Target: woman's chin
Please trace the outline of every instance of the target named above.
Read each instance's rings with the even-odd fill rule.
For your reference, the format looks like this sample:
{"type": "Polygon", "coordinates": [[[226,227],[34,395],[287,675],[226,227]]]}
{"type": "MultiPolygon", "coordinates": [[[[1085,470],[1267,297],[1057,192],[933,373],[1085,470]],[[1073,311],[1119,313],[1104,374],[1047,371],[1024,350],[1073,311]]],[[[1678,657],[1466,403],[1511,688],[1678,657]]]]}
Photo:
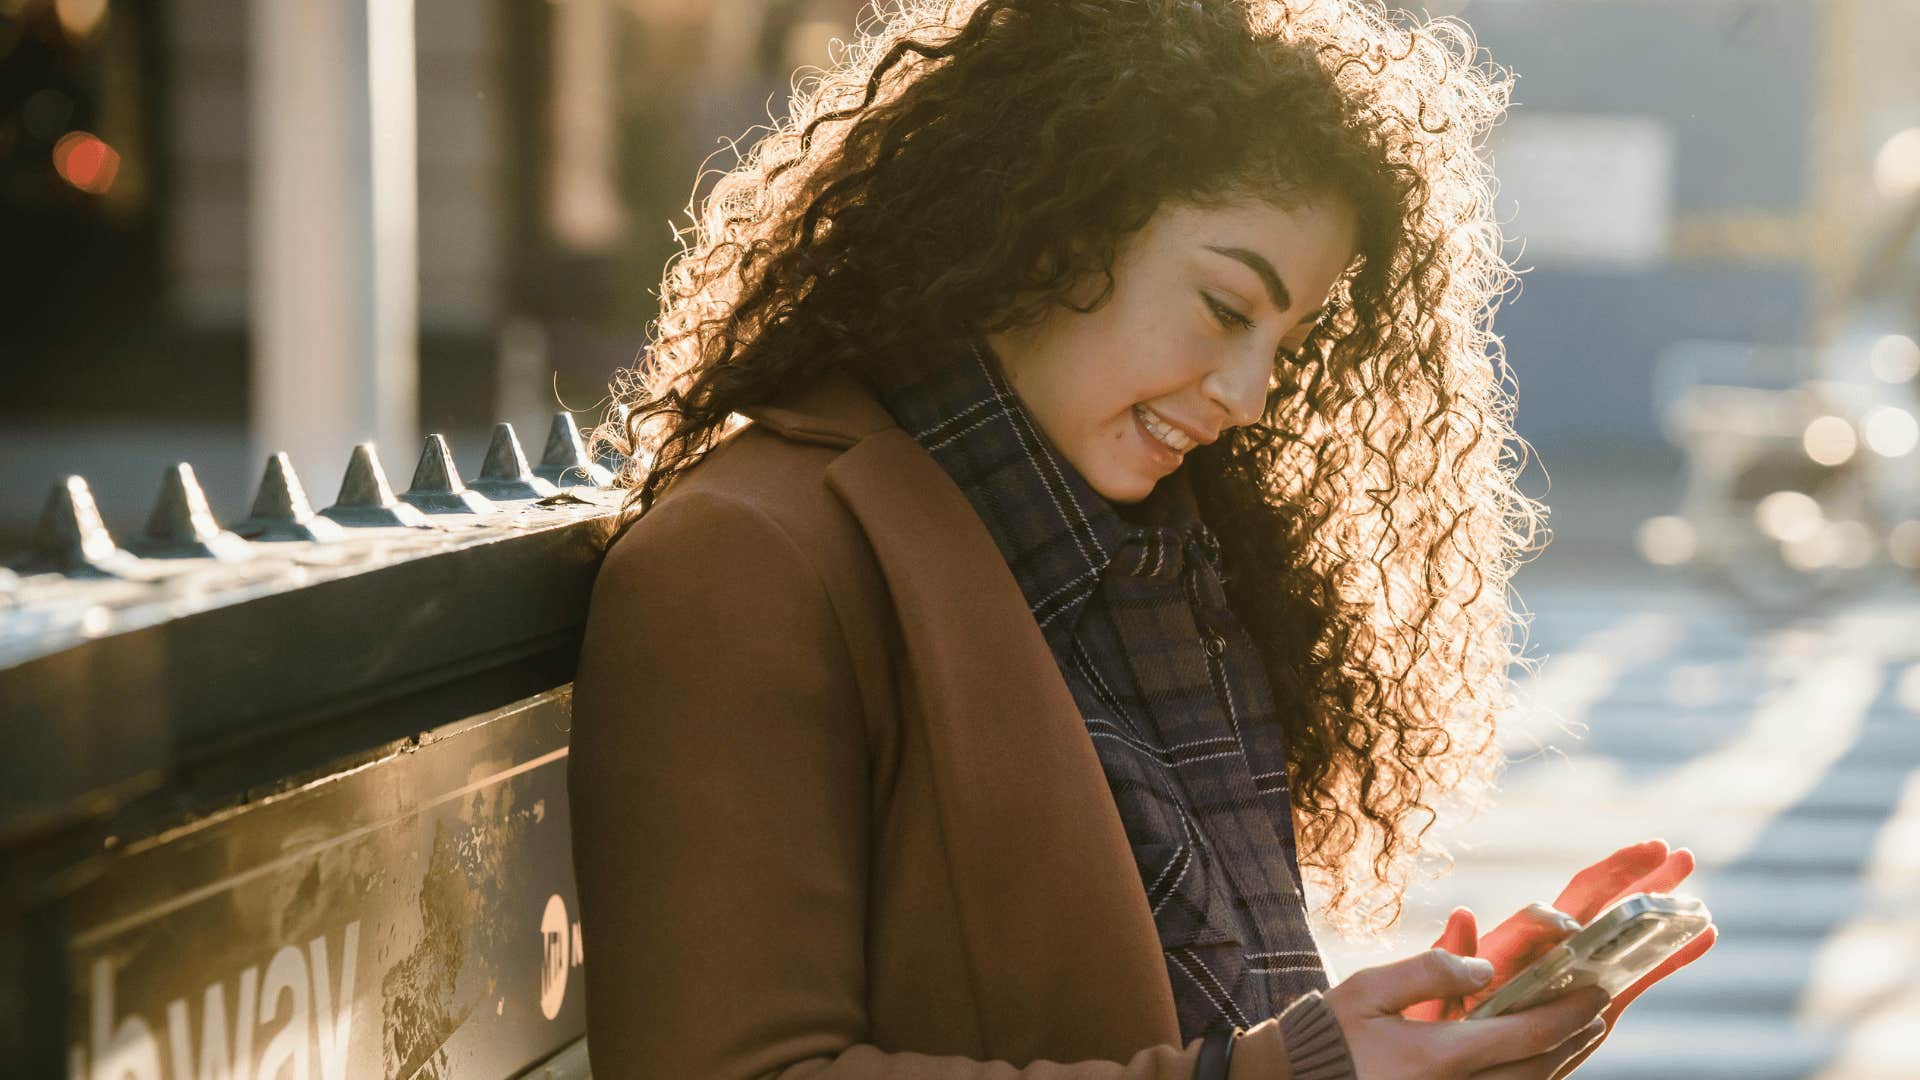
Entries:
{"type": "Polygon", "coordinates": [[[1150,476],[1136,470],[1115,470],[1115,474],[1097,479],[1089,478],[1096,492],[1109,502],[1123,505],[1141,502],[1151,494],[1160,479],[1157,475],[1150,476]]]}

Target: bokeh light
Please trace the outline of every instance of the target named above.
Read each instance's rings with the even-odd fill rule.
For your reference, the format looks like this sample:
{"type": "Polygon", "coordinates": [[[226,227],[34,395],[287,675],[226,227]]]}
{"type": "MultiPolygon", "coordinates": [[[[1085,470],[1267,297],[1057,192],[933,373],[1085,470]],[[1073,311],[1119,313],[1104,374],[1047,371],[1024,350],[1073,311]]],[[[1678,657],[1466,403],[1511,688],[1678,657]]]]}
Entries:
{"type": "Polygon", "coordinates": [[[1790,566],[1803,571],[1815,571],[1828,568],[1857,569],[1873,562],[1876,546],[1873,531],[1863,522],[1846,520],[1822,524],[1807,533],[1782,542],[1781,549],[1782,557],[1790,566]]]}
{"type": "Polygon", "coordinates": [[[1787,564],[1797,570],[1810,572],[1826,568],[1837,561],[1838,549],[1838,539],[1829,529],[1821,528],[1806,536],[1782,543],[1781,548],[1782,557],[1787,564]]]}
{"type": "Polygon", "coordinates": [[[1908,569],[1920,569],[1920,521],[1909,520],[1896,525],[1889,533],[1888,544],[1890,557],[1895,564],[1908,569]]]}
{"type": "Polygon", "coordinates": [[[1885,382],[1898,384],[1910,380],[1920,373],[1920,344],[1904,334],[1888,334],[1877,339],[1869,350],[1869,364],[1875,376],[1885,382]]]}
{"type": "Polygon", "coordinates": [[[1815,462],[1823,465],[1834,466],[1842,464],[1851,458],[1857,449],[1858,439],[1853,427],[1845,418],[1832,415],[1825,415],[1812,420],[1804,429],[1802,443],[1806,454],[1815,462]]]}
{"type": "Polygon", "coordinates": [[[1910,412],[1895,406],[1880,406],[1869,412],[1862,426],[1864,439],[1870,449],[1884,457],[1895,458],[1906,456],[1920,443],[1920,425],[1910,412]]]}
{"type": "Polygon", "coordinates": [[[1755,522],[1766,535],[1784,543],[1796,542],[1818,534],[1824,523],[1824,515],[1818,503],[1805,493],[1789,490],[1773,492],[1760,500],[1755,507],[1755,522]]]}
{"type": "Polygon", "coordinates": [[[100,27],[108,14],[109,0],[56,0],[55,13],[63,31],[74,41],[83,41],[93,35],[100,27]]]}
{"type": "Polygon", "coordinates": [[[1920,189],[1920,125],[1897,132],[1884,143],[1876,156],[1874,168],[1875,187],[1888,199],[1901,199],[1920,189]]]}
{"type": "Polygon", "coordinates": [[[1698,545],[1693,527],[1685,519],[1669,514],[1646,519],[1637,530],[1636,544],[1643,558],[1654,565],[1671,566],[1684,564],[1692,558],[1698,545]]]}
{"type": "Polygon", "coordinates": [[[71,185],[90,194],[103,194],[110,189],[118,172],[120,155],[98,137],[88,132],[74,131],[62,137],[53,148],[53,163],[58,174],[71,185]]]}

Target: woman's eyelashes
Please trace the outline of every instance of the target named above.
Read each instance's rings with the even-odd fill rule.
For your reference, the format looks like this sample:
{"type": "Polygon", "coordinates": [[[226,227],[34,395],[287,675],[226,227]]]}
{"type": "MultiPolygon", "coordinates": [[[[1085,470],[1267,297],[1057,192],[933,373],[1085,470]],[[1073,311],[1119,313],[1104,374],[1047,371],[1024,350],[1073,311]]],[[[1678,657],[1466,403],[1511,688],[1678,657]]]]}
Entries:
{"type": "MultiPolygon", "coordinates": [[[[1248,330],[1254,327],[1253,321],[1217,300],[1208,293],[1202,292],[1201,296],[1216,320],[1222,327],[1231,330],[1248,330]]],[[[1297,343],[1290,347],[1283,341],[1274,354],[1275,366],[1296,366],[1304,362],[1303,349],[1317,327],[1317,323],[1306,328],[1304,335],[1297,331],[1289,334],[1289,338],[1297,337],[1297,343]]]]}
{"type": "MultiPolygon", "coordinates": [[[[1298,366],[1306,362],[1305,349],[1318,331],[1325,312],[1315,312],[1310,319],[1291,330],[1275,350],[1274,361],[1276,366],[1298,366]]],[[[1218,300],[1210,293],[1201,290],[1199,294],[1211,312],[1214,319],[1225,329],[1240,331],[1250,330],[1255,326],[1254,321],[1218,300]]]]}
{"type": "Polygon", "coordinates": [[[1253,322],[1245,316],[1221,303],[1209,294],[1203,292],[1200,294],[1218,322],[1225,328],[1243,330],[1253,328],[1253,322]]]}

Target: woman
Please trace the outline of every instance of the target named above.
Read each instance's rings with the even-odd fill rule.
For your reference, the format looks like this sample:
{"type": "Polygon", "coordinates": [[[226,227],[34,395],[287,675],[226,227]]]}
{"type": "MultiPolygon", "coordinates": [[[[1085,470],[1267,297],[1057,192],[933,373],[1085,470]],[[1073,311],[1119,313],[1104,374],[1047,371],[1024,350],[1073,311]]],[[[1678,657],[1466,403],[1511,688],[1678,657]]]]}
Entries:
{"type": "Polygon", "coordinates": [[[1506,85],[1478,69],[1458,25],[1397,22],[1363,3],[1214,0],[959,0],[889,7],[834,68],[801,85],[791,117],[717,184],[665,282],[655,341],[615,386],[627,417],[600,434],[624,454],[633,523],[611,548],[596,588],[576,685],[571,781],[594,1071],[601,1076],[1552,1077],[1577,1065],[1638,991],[1711,944],[1711,935],[1617,1000],[1581,993],[1508,1017],[1454,1023],[1493,987],[1620,895],[1678,884],[1692,858],[1657,841],[1622,849],[1480,939],[1471,912],[1457,909],[1435,950],[1329,984],[1306,919],[1305,878],[1314,879],[1333,925],[1370,927],[1394,920],[1437,795],[1485,780],[1512,655],[1505,585],[1538,513],[1517,491],[1491,305],[1509,281],[1474,141],[1503,111],[1506,85]]]}

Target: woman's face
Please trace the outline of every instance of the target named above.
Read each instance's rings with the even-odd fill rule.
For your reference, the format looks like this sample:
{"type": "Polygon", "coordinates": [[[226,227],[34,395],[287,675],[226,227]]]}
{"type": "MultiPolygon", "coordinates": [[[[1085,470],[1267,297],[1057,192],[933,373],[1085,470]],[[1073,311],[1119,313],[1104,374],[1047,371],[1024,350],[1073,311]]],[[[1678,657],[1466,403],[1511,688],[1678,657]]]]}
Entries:
{"type": "MultiPolygon", "coordinates": [[[[1020,397],[1050,440],[1098,493],[1114,503],[1137,503],[1181,464],[1187,451],[1261,415],[1275,366],[1305,338],[1335,281],[1354,257],[1356,218],[1350,204],[1334,197],[1289,210],[1258,200],[1235,201],[1213,208],[1166,204],[1117,250],[1109,302],[1087,315],[1057,306],[1038,324],[986,338],[1020,397]]],[[[1105,282],[1094,278],[1076,300],[1084,307],[1105,282]]]]}

